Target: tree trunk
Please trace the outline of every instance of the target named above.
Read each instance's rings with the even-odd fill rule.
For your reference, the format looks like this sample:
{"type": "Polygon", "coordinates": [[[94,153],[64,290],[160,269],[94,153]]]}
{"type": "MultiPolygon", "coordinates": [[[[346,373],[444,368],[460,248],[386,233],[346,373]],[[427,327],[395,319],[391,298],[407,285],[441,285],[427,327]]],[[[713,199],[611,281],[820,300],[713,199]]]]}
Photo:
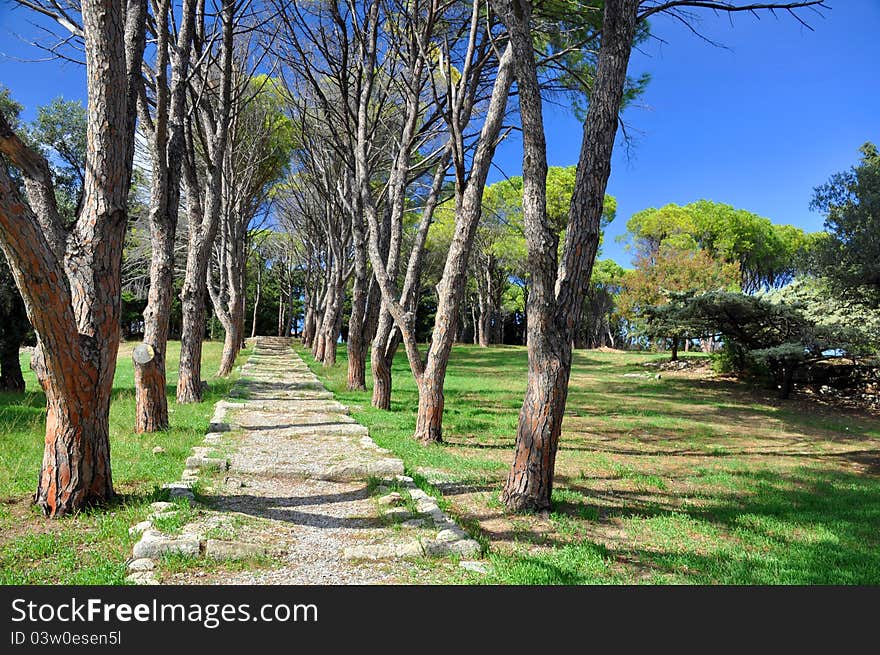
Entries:
{"type": "MultiPolygon", "coordinates": [[[[276,330],[279,337],[285,336],[283,334],[284,317],[286,306],[286,300],[283,293],[279,296],[279,303],[276,330]]],[[[309,338],[308,343],[305,343],[306,339],[304,337],[304,345],[311,345],[311,338],[309,338]]]]}
{"type": "Polygon", "coordinates": [[[540,368],[542,375],[530,375],[517,429],[515,454],[512,466],[500,499],[512,510],[541,511],[550,508],[556,455],[562,424],[562,411],[551,411],[560,407],[564,408],[567,397],[571,356],[570,345],[559,340],[541,346],[539,355],[530,335],[529,350],[529,371],[540,368]]]}
{"type": "Polygon", "coordinates": [[[209,283],[209,290],[216,315],[224,329],[225,334],[220,366],[217,375],[222,378],[231,374],[236,358],[242,347],[244,318],[244,302],[243,285],[237,270],[242,258],[238,256],[231,264],[227,264],[226,290],[228,299],[224,307],[222,295],[215,293],[209,283]]]}
{"type": "Polygon", "coordinates": [[[21,172],[29,202],[23,201],[5,166],[0,166],[0,241],[38,339],[33,366],[48,401],[44,455],[35,500],[47,516],[58,517],[113,498],[109,436],[109,410],[120,335],[122,253],[127,219],[126,208],[131,177],[137,93],[141,80],[146,4],[143,0],[114,3],[85,0],[82,5],[87,76],[88,111],[86,167],[82,205],[76,223],[68,228],[59,217],[47,161],[22,143],[0,113],[0,152],[21,172]]]}
{"type": "Polygon", "coordinates": [[[679,342],[677,337],[673,337],[671,341],[672,341],[671,356],[671,361],[678,361],[678,356],[679,342]]]}
{"type": "Polygon", "coordinates": [[[232,96],[233,54],[236,4],[230,0],[223,0],[221,15],[223,30],[219,74],[219,108],[213,116],[213,131],[208,137],[210,162],[204,182],[204,203],[200,196],[202,182],[198,169],[197,145],[192,134],[194,129],[191,125],[187,133],[187,151],[184,162],[190,230],[188,244],[186,270],[181,294],[183,321],[181,337],[181,350],[177,391],[177,403],[200,402],[202,397],[201,362],[206,320],[207,273],[210,264],[211,248],[219,226],[222,195],[223,160],[229,135],[232,96]]]}
{"type": "Polygon", "coordinates": [[[351,391],[366,390],[365,365],[368,339],[364,333],[367,318],[366,314],[370,284],[368,274],[364,227],[358,202],[352,202],[352,228],[354,252],[354,280],[352,289],[351,308],[348,329],[347,349],[348,357],[348,370],[347,389],[351,391]]]}
{"type": "Polygon", "coordinates": [[[336,344],[340,334],[344,298],[345,278],[339,262],[335,267],[333,273],[333,282],[328,291],[328,302],[324,312],[323,320],[319,334],[321,348],[316,357],[326,369],[336,365],[336,344]]]}
{"type": "Polygon", "coordinates": [[[471,314],[473,329],[472,341],[473,345],[479,345],[479,320],[476,314],[476,305],[471,301],[471,314]]]}
{"type": "Polygon", "coordinates": [[[168,191],[162,205],[156,208],[163,216],[151,214],[151,236],[152,252],[150,272],[150,287],[147,306],[144,312],[144,333],[143,344],[149,346],[153,352],[152,357],[143,361],[134,360],[134,377],[136,394],[136,417],[135,430],[139,433],[163,430],[169,426],[165,367],[170,311],[172,302],[174,270],[174,237],[176,226],[176,207],[172,210],[168,203],[171,196],[177,202],[178,195],[168,191]],[[169,214],[174,211],[173,219],[169,214]]]}
{"type": "Polygon", "coordinates": [[[371,367],[373,375],[373,389],[371,403],[373,407],[384,410],[390,410],[392,389],[392,370],[393,360],[401,340],[400,331],[394,328],[393,319],[389,313],[383,312],[371,350],[371,367]]]}
{"type": "Polygon", "coordinates": [[[609,0],[605,2],[601,45],[585,126],[561,267],[557,269],[555,236],[549,225],[546,212],[546,186],[547,164],[541,97],[530,26],[530,4],[512,0],[500,0],[494,3],[508,30],[516,66],[523,134],[523,214],[531,277],[527,308],[529,368],[527,389],[519,419],[514,460],[500,499],[512,510],[546,510],[551,504],[555,459],[567,397],[573,331],[580,322],[585,292],[599,243],[599,227],[628,64],[636,30],[639,0],[609,0]]]}
{"type": "Polygon", "coordinates": [[[784,400],[788,399],[793,389],[793,384],[795,368],[795,365],[791,364],[781,363],[782,379],[779,389],[779,397],[784,400]]]}
{"type": "Polygon", "coordinates": [[[472,160],[471,172],[464,189],[457,189],[455,229],[447,256],[441,281],[437,286],[438,303],[430,347],[421,380],[415,438],[424,443],[442,441],[443,386],[467,275],[467,266],[475,233],[481,216],[483,192],[500,131],[514,74],[510,47],[508,45],[501,58],[486,118],[481,131],[479,142],[472,160]]]}
{"type": "Polygon", "coordinates": [[[479,301],[479,318],[478,343],[480,347],[488,347],[489,343],[490,313],[487,301],[482,293],[480,293],[478,303],[479,301]]]}
{"type": "MultiPolygon", "coordinates": [[[[191,211],[191,231],[185,276],[181,294],[183,324],[181,334],[181,345],[177,391],[177,402],[182,404],[200,402],[202,397],[202,384],[201,371],[202,349],[206,326],[206,279],[210,253],[209,248],[214,234],[203,235],[200,228],[201,218],[194,222],[191,211]]],[[[216,231],[216,224],[212,232],[216,231]]]]}
{"type": "Polygon", "coordinates": [[[444,405],[444,397],[443,388],[444,376],[440,375],[425,376],[418,381],[419,400],[415,438],[425,444],[432,443],[438,443],[442,441],[442,420],[444,405]]]}
{"type": "MultiPolygon", "coordinates": [[[[261,292],[261,283],[263,263],[260,260],[258,268],[258,273],[255,298],[252,321],[251,338],[253,339],[256,335],[258,310],[261,292]]],[[[280,307],[283,303],[279,301],[279,305],[280,307]]]]}
{"type": "MultiPolygon", "coordinates": [[[[163,430],[169,426],[166,381],[166,359],[170,311],[173,299],[174,267],[174,250],[179,211],[186,85],[194,26],[196,1],[188,0],[184,3],[182,23],[171,65],[172,77],[170,91],[166,85],[166,69],[170,51],[167,29],[170,4],[167,0],[161,4],[156,19],[159,26],[155,71],[156,111],[150,143],[153,162],[153,173],[151,181],[150,223],[151,241],[150,285],[147,305],[144,312],[144,344],[152,348],[152,357],[142,362],[134,361],[134,376],[136,395],[135,431],[139,433],[163,430]]],[[[150,108],[143,106],[141,111],[148,116],[150,108]]]]}
{"type": "Polygon", "coordinates": [[[371,358],[371,367],[373,378],[373,387],[371,403],[373,407],[384,410],[390,410],[391,401],[392,381],[391,368],[388,364],[387,360],[383,353],[377,353],[375,348],[373,348],[371,358]]]}
{"type": "Polygon", "coordinates": [[[226,329],[223,352],[221,359],[221,363],[218,372],[218,376],[223,377],[230,375],[234,367],[235,361],[240,349],[242,338],[239,322],[233,320],[226,329]]]}
{"type": "Polygon", "coordinates": [[[95,396],[94,389],[87,386],[72,388],[60,385],[41,366],[38,375],[46,395],[47,405],[45,447],[40,477],[35,497],[36,504],[50,517],[62,516],[76,509],[106,502],[114,497],[110,459],[109,428],[109,394],[102,394],[101,399],[95,396]]]}

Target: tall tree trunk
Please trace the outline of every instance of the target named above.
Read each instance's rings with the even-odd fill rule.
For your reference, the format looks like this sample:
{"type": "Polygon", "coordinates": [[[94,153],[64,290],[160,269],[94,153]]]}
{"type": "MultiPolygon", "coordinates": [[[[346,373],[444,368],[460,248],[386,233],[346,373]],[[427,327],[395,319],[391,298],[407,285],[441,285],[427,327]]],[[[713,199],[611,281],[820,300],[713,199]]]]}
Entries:
{"type": "Polygon", "coordinates": [[[201,364],[206,315],[207,276],[212,246],[219,224],[222,194],[223,159],[228,141],[232,98],[233,54],[236,3],[232,0],[223,0],[221,15],[223,31],[219,71],[220,75],[219,109],[215,112],[207,112],[213,122],[205,121],[213,130],[207,137],[209,152],[205,153],[208,177],[204,181],[204,201],[200,198],[201,182],[198,169],[197,150],[193,132],[198,129],[191,126],[187,132],[188,142],[184,165],[190,229],[185,276],[181,292],[183,320],[177,394],[177,403],[200,402],[202,397],[201,364]]]}
{"type": "MultiPolygon", "coordinates": [[[[251,338],[253,339],[256,335],[258,310],[261,293],[261,286],[263,263],[261,259],[258,264],[258,275],[256,285],[256,289],[252,320],[251,338]]],[[[279,300],[279,308],[282,304],[279,300]]]]}
{"type": "Polygon", "coordinates": [[[443,275],[437,287],[438,303],[430,347],[423,371],[424,380],[419,380],[420,393],[415,438],[424,443],[441,442],[442,436],[443,388],[467,275],[467,266],[475,233],[481,216],[483,191],[500,132],[514,75],[511,49],[508,45],[501,57],[486,118],[482,127],[478,144],[473,157],[470,174],[464,187],[457,189],[455,229],[445,263],[443,275]]]}
{"type": "Polygon", "coordinates": [[[471,315],[473,330],[472,341],[473,345],[479,345],[479,324],[476,312],[476,305],[471,300],[471,315]]]}
{"type": "Polygon", "coordinates": [[[225,377],[231,374],[237,356],[240,351],[243,338],[241,315],[243,311],[243,299],[237,290],[230,292],[228,319],[224,326],[225,333],[224,346],[218,371],[218,376],[225,377]]]}
{"type": "MultiPolygon", "coordinates": [[[[472,161],[470,174],[465,181],[463,174],[459,175],[456,192],[456,219],[455,230],[445,263],[443,276],[437,288],[439,299],[429,353],[426,362],[422,360],[416,338],[414,305],[409,307],[399,302],[394,283],[380,253],[375,207],[369,192],[369,180],[362,176],[360,182],[365,211],[369,221],[371,234],[369,252],[374,271],[381,288],[383,300],[391,312],[401,333],[411,370],[419,386],[419,404],[414,438],[425,443],[442,441],[443,382],[456,331],[456,325],[466,279],[471,247],[480,216],[483,190],[497,143],[513,77],[511,54],[508,46],[501,58],[487,114],[472,161]]],[[[364,168],[366,159],[364,139],[359,139],[359,150],[356,157],[359,169],[364,168]]],[[[464,162],[459,160],[455,164],[460,174],[463,169],[464,162]]],[[[417,284],[417,280],[409,280],[412,290],[417,284]]]]}
{"type": "Polygon", "coordinates": [[[206,280],[209,256],[209,239],[213,240],[213,235],[200,235],[197,228],[191,228],[191,235],[189,240],[188,261],[181,294],[183,324],[181,334],[181,344],[177,390],[177,403],[200,402],[202,397],[201,362],[202,356],[202,347],[206,326],[206,280]]]}
{"type": "Polygon", "coordinates": [[[60,219],[54,197],[55,190],[46,160],[21,142],[0,113],[0,152],[21,172],[29,202],[22,201],[4,166],[0,166],[0,242],[39,340],[32,364],[48,401],[44,455],[35,500],[47,516],[58,517],[113,498],[109,436],[109,409],[120,336],[122,250],[127,222],[126,208],[132,168],[136,104],[145,38],[146,2],[142,0],[113,3],[85,0],[81,3],[87,74],[88,107],[86,168],[81,209],[75,224],[68,228],[60,219]]]}
{"type": "Polygon", "coordinates": [[[367,304],[370,285],[368,274],[364,226],[359,203],[355,201],[351,203],[352,216],[351,216],[354,253],[354,279],[352,292],[347,345],[348,361],[348,369],[347,390],[366,390],[365,365],[368,340],[365,333],[367,304]]]}
{"type": "Polygon", "coordinates": [[[639,0],[609,0],[605,3],[601,46],[587,115],[571,208],[562,265],[557,272],[555,243],[546,215],[546,184],[547,164],[540,91],[530,27],[530,4],[514,0],[504,0],[494,3],[507,26],[514,51],[520,100],[524,145],[523,168],[523,213],[532,282],[527,306],[529,370],[527,388],[518,423],[514,460],[500,499],[512,510],[545,510],[551,505],[555,460],[566,402],[570,371],[572,334],[579,322],[585,292],[598,246],[599,226],[628,63],[636,31],[639,0]]]}
{"type": "MultiPolygon", "coordinates": [[[[134,376],[136,395],[135,431],[139,433],[165,430],[169,424],[166,383],[166,360],[170,312],[173,299],[174,265],[174,248],[178,219],[184,134],[183,129],[186,87],[194,26],[196,2],[191,0],[184,2],[178,41],[171,62],[171,89],[167,89],[166,70],[171,49],[168,40],[168,20],[171,9],[170,0],[164,0],[159,6],[157,14],[157,44],[155,74],[156,115],[152,122],[153,132],[150,142],[153,164],[151,187],[150,222],[151,244],[150,285],[147,305],[144,312],[144,332],[142,357],[134,360],[134,376]]],[[[142,106],[143,124],[149,125],[149,107],[142,106]]]]}
{"type": "Polygon", "coordinates": [[[242,347],[244,332],[244,279],[242,275],[245,265],[245,253],[244,240],[236,231],[237,225],[227,217],[224,223],[224,234],[221,249],[225,254],[220,263],[221,272],[219,287],[215,288],[209,276],[207,286],[215,314],[220,321],[225,333],[223,350],[217,375],[222,378],[231,374],[235,360],[242,347]]]}
{"type": "Polygon", "coordinates": [[[279,304],[277,322],[277,336],[281,337],[284,336],[283,331],[284,322],[285,316],[286,304],[285,299],[282,295],[279,299],[279,304]]]}
{"type": "Polygon", "coordinates": [[[488,347],[490,340],[489,336],[490,328],[490,309],[488,305],[488,300],[483,292],[480,292],[478,297],[479,311],[479,316],[478,343],[480,347],[488,347]]]}

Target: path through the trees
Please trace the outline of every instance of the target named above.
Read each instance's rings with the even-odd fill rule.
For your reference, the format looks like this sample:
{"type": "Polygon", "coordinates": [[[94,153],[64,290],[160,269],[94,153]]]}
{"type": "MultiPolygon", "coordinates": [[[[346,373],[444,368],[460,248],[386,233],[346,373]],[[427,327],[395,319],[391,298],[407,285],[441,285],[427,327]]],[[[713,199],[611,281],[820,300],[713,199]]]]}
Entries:
{"type": "Polygon", "coordinates": [[[182,531],[200,538],[202,555],[212,556],[211,549],[233,553],[239,545],[260,546],[270,555],[268,563],[253,567],[188,567],[182,572],[162,577],[163,583],[178,584],[356,584],[412,582],[419,558],[454,553],[465,557],[477,555],[480,547],[438,509],[436,501],[420,490],[403,474],[403,462],[372,442],[365,427],[354,421],[293,350],[288,339],[263,337],[255,341],[254,353],[244,368],[240,386],[243,402],[228,403],[224,420],[230,424],[228,471],[209,475],[200,471],[206,506],[182,531]]]}

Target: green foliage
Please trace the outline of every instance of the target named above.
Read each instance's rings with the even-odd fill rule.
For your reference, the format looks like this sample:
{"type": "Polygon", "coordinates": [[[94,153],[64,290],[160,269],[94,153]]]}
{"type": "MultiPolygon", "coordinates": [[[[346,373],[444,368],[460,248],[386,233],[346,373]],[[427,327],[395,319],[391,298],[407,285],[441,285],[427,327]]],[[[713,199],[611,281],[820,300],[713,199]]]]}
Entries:
{"type": "Polygon", "coordinates": [[[728,205],[705,200],[701,200],[684,206],[669,204],[658,209],[650,208],[634,214],[627,223],[627,229],[640,254],[651,256],[665,244],[681,250],[697,249],[706,250],[714,259],[740,266],[740,285],[745,292],[752,292],[762,288],[782,286],[790,281],[799,268],[805,253],[814,239],[795,226],[774,224],[768,219],[728,205]]]}
{"type": "Polygon", "coordinates": [[[799,307],[807,319],[829,330],[838,340],[837,346],[852,356],[877,354],[880,349],[880,311],[853,298],[839,296],[833,282],[825,278],[803,276],[796,279],[790,284],[780,289],[768,292],[762,296],[771,302],[789,304],[799,307]]]}
{"type": "Polygon", "coordinates": [[[852,354],[853,345],[848,338],[849,331],[840,332],[831,324],[821,324],[808,316],[800,305],[772,301],[765,297],[718,291],[687,297],[678,297],[676,302],[654,309],[659,325],[679,324],[690,335],[721,336],[735,372],[760,376],[767,372],[783,397],[787,397],[791,391],[795,371],[805,365],[828,358],[830,351],[852,354]]]}
{"type": "MultiPolygon", "coordinates": [[[[595,74],[595,61],[603,15],[603,3],[595,0],[547,0],[534,4],[532,32],[536,50],[543,55],[544,64],[539,73],[546,92],[565,95],[570,102],[575,115],[581,122],[585,119],[595,74]]],[[[645,73],[638,77],[627,77],[622,102],[622,108],[629,105],[642,95],[650,80],[650,74],[645,73]]],[[[637,46],[649,38],[649,26],[645,21],[639,28],[635,40],[637,46]]]]}
{"type": "Polygon", "coordinates": [[[52,166],[56,192],[56,198],[61,215],[68,222],[75,220],[83,188],[86,163],[86,142],[87,110],[81,102],[56,98],[47,105],[39,107],[36,118],[30,127],[30,139],[43,152],[52,166]]]}
{"type": "MultiPolygon", "coordinates": [[[[717,290],[736,291],[739,287],[739,266],[716,259],[707,250],[688,248],[679,240],[663,240],[654,254],[644,253],[637,256],[635,269],[627,273],[622,281],[623,290],[618,299],[618,311],[636,326],[645,327],[646,310],[669,302],[675,293],[699,293],[717,290]]],[[[651,336],[686,336],[686,332],[675,330],[666,334],[656,326],[649,325],[646,332],[651,336]]],[[[670,325],[665,318],[664,325],[670,325]]]]}
{"type": "Polygon", "coordinates": [[[13,99],[10,89],[0,83],[0,111],[6,119],[12,129],[16,131],[20,130],[20,115],[24,107],[13,99]]]}
{"type": "Polygon", "coordinates": [[[874,143],[865,143],[860,149],[862,156],[860,163],[849,170],[833,175],[827,183],[815,189],[811,207],[826,214],[825,227],[829,236],[817,243],[814,251],[817,270],[831,282],[837,292],[880,308],[880,207],[880,154],[874,143]]]}
{"type": "Polygon", "coordinates": [[[586,347],[599,347],[606,344],[613,347],[624,332],[624,318],[618,310],[618,301],[628,272],[611,259],[596,260],[593,267],[590,283],[584,301],[584,307],[579,330],[581,338],[576,338],[576,342],[580,341],[586,347]]]}
{"type": "Polygon", "coordinates": [[[248,172],[260,187],[272,185],[282,179],[287,171],[291,157],[298,144],[294,123],[285,110],[285,91],[281,81],[266,75],[257,75],[249,82],[253,95],[243,110],[243,114],[238,123],[244,127],[237,132],[238,139],[249,144],[249,148],[258,148],[259,152],[256,161],[256,169],[248,172]]]}
{"type": "MultiPolygon", "coordinates": [[[[486,187],[483,198],[483,212],[480,229],[480,239],[486,243],[486,248],[515,276],[521,279],[527,279],[527,253],[522,212],[523,181],[521,176],[515,176],[486,187]]],[[[563,167],[549,167],[547,177],[547,217],[551,230],[558,235],[560,252],[563,244],[569,209],[575,185],[576,166],[563,167]]],[[[438,206],[435,215],[435,222],[431,229],[429,246],[445,250],[454,230],[454,211],[451,201],[438,206]]],[[[606,195],[600,230],[604,229],[616,216],[617,203],[613,196],[606,195]]],[[[600,244],[603,235],[600,231],[600,244]]]]}

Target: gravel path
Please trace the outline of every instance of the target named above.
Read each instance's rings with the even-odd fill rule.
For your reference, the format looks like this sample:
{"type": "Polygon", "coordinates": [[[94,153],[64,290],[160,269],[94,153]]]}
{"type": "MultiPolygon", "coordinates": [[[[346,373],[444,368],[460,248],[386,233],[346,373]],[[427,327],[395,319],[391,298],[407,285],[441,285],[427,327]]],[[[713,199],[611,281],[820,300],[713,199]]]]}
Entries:
{"type": "Polygon", "coordinates": [[[403,471],[402,462],[370,440],[367,429],[355,422],[290,347],[289,339],[257,338],[254,353],[243,369],[244,403],[228,406],[227,420],[242,427],[230,458],[230,468],[216,495],[209,499],[211,508],[223,515],[241,518],[247,529],[245,541],[270,545],[277,565],[257,570],[214,573],[192,570],[174,575],[164,582],[172,584],[384,584],[401,582],[416,566],[411,559],[391,557],[368,561],[346,558],[343,550],[355,547],[382,548],[411,543],[429,533],[426,529],[391,524],[380,513],[383,507],[368,494],[368,477],[392,478],[403,471]]]}

